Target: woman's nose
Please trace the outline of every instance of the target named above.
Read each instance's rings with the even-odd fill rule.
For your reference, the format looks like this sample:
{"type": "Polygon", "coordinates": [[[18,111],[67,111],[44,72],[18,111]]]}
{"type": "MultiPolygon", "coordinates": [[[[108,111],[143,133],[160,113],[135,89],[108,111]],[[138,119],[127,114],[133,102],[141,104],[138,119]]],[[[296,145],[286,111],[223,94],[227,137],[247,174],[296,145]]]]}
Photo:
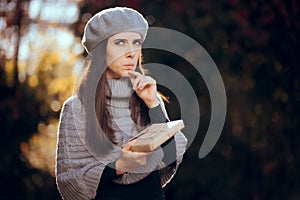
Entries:
{"type": "Polygon", "coordinates": [[[130,51],[128,52],[124,55],[128,58],[134,58],[135,56],[135,52],[134,51],[130,51]]]}
{"type": "Polygon", "coordinates": [[[134,58],[135,56],[135,49],[131,46],[129,44],[129,46],[125,55],[127,57],[134,58]]]}

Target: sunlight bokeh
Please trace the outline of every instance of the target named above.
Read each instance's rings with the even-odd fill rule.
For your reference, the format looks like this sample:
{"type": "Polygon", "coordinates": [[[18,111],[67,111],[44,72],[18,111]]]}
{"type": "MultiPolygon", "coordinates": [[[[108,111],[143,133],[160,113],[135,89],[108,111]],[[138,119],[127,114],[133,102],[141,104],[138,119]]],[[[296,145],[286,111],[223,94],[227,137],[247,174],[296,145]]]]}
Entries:
{"type": "Polygon", "coordinates": [[[71,1],[60,0],[52,1],[47,1],[33,0],[30,2],[29,11],[29,17],[33,19],[39,18],[37,19],[42,20],[44,20],[48,22],[58,22],[69,23],[73,23],[78,20],[78,14],[79,10],[77,4],[71,1]]]}
{"type": "MultiPolygon", "coordinates": [[[[29,2],[28,11],[28,19],[31,23],[23,25],[19,43],[17,68],[18,78],[19,82],[27,85],[34,90],[34,97],[39,101],[43,101],[39,110],[40,115],[48,119],[38,123],[37,132],[33,134],[29,140],[20,144],[21,155],[21,159],[32,167],[49,173],[54,177],[55,154],[57,129],[59,112],[66,98],[72,95],[75,79],[82,62],[81,56],[83,49],[80,42],[80,38],[76,38],[68,25],[73,23],[78,20],[79,9],[76,1],[66,1],[62,0],[54,1],[42,1],[34,0],[29,2]]],[[[1,35],[0,47],[5,50],[5,54],[7,59],[5,63],[6,83],[9,87],[14,85],[14,75],[16,72],[14,68],[14,54],[17,40],[16,35],[12,34],[13,28],[7,28],[4,19],[0,19],[0,30],[6,29],[1,35]]]]}

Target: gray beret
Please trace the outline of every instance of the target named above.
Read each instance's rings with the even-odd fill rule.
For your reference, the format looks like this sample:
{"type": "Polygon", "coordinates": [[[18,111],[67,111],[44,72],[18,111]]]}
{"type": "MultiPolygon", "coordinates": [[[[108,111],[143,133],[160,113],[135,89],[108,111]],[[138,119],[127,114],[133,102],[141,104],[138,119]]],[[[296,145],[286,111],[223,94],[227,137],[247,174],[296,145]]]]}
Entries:
{"type": "Polygon", "coordinates": [[[82,44],[88,53],[89,53],[100,43],[111,36],[121,32],[136,32],[140,34],[144,40],[146,36],[148,28],[148,24],[144,17],[140,13],[133,9],[124,7],[115,7],[113,8],[105,9],[95,14],[87,23],[84,30],[84,34],[82,40],[82,44]]]}

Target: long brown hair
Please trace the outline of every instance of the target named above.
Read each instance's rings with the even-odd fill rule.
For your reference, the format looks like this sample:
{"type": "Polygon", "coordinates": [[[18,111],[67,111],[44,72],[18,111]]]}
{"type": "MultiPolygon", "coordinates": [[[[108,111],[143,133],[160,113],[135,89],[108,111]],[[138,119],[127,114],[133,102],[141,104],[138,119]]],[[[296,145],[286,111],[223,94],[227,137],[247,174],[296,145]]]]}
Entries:
{"type": "MultiPolygon", "coordinates": [[[[105,75],[105,71],[107,67],[106,58],[106,52],[107,40],[104,40],[93,50],[89,56],[86,68],[81,80],[76,88],[76,92],[84,107],[86,114],[86,142],[90,150],[97,155],[105,155],[112,149],[114,144],[116,144],[115,137],[115,131],[112,126],[111,115],[106,106],[106,92],[111,92],[105,75]]],[[[131,95],[130,102],[129,102],[132,120],[139,126],[146,126],[150,121],[148,113],[148,108],[135,92],[131,95]]],[[[141,56],[138,65],[138,66],[141,73],[145,74],[146,70],[143,69],[141,63],[141,56]]]]}

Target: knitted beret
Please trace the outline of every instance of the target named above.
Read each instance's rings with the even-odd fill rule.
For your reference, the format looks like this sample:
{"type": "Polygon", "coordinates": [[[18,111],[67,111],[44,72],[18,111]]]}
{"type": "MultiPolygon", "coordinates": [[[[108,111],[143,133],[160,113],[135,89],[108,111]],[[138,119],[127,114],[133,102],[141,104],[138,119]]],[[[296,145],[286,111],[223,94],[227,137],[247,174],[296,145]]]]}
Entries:
{"type": "Polygon", "coordinates": [[[89,20],[86,25],[84,30],[84,34],[82,40],[82,44],[88,53],[89,53],[100,43],[111,36],[121,32],[136,32],[140,34],[143,40],[145,39],[147,32],[148,28],[148,24],[144,17],[140,13],[133,9],[124,7],[116,7],[112,8],[106,9],[97,13],[91,18],[89,20]]]}

